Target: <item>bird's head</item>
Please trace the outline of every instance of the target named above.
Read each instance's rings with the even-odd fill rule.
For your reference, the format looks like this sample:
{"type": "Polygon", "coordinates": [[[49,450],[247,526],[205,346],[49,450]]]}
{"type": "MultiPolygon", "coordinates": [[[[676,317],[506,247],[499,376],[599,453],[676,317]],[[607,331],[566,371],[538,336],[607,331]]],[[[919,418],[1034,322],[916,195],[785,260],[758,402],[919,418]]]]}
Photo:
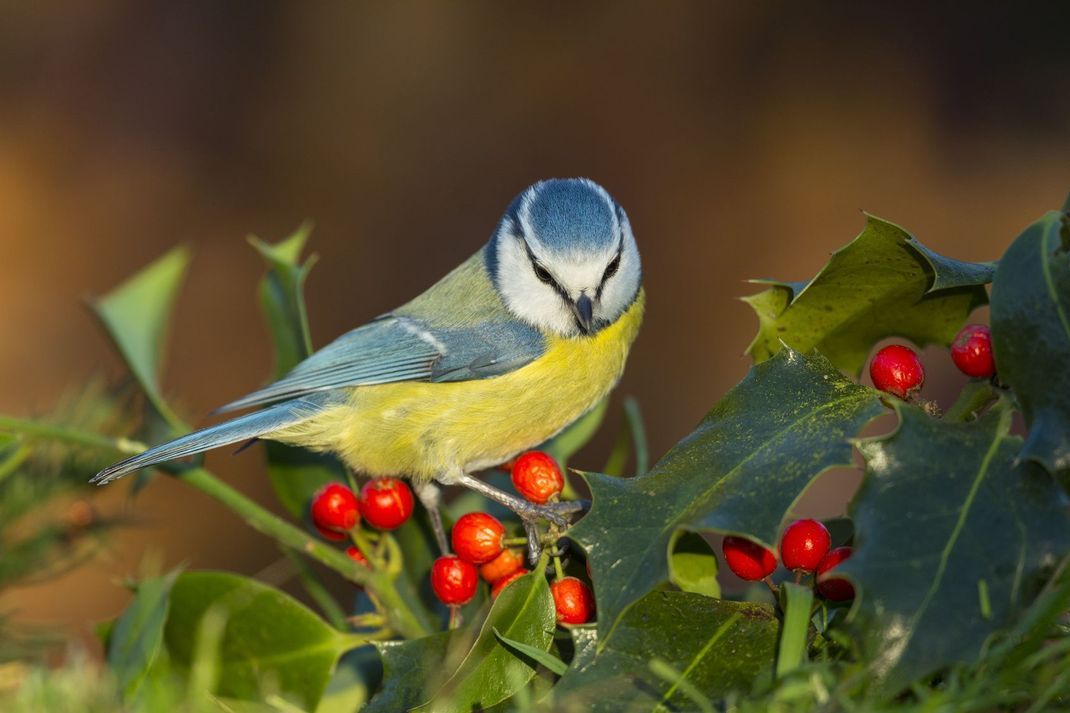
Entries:
{"type": "Polygon", "coordinates": [[[509,206],[488,246],[488,264],[496,287],[508,309],[520,319],[539,328],[565,336],[592,334],[617,320],[634,301],[640,287],[641,273],[639,253],[625,212],[606,190],[589,179],[551,179],[534,184],[519,195],[509,206]]]}

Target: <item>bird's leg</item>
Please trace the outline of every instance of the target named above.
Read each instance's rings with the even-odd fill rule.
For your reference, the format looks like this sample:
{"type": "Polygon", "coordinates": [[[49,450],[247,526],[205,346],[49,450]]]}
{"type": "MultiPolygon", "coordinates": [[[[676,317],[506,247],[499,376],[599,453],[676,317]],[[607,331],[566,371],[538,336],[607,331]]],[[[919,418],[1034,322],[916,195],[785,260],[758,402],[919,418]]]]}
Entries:
{"type": "Polygon", "coordinates": [[[519,516],[528,539],[528,557],[533,566],[538,560],[541,548],[536,522],[544,518],[559,527],[566,527],[569,522],[565,515],[582,511],[586,505],[582,502],[572,501],[538,505],[527,501],[492,486],[470,475],[461,473],[455,476],[451,482],[463,485],[508,508],[519,516]]]}
{"type": "Polygon", "coordinates": [[[449,546],[440,512],[441,491],[437,486],[429,482],[414,484],[416,494],[429,516],[436,541],[442,554],[448,554],[449,546]]]}

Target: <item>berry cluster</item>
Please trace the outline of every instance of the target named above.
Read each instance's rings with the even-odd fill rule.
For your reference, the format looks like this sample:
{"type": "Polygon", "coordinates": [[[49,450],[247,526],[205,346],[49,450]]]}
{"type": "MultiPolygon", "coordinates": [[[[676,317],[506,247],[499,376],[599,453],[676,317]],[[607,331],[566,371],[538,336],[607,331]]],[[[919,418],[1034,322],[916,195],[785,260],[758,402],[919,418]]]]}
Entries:
{"type": "MultiPolygon", "coordinates": [[[[903,345],[889,345],[878,351],[870,361],[869,371],[874,386],[880,390],[908,400],[915,397],[924,383],[925,371],[920,359],[915,351],[903,345]]],[[[950,349],[952,361],[961,372],[973,378],[993,378],[996,372],[990,329],[985,325],[967,324],[958,334],[952,342],[950,349]]]]}
{"type": "MultiPolygon", "coordinates": [[[[334,482],[327,484],[314,494],[311,505],[311,521],[321,536],[328,540],[340,542],[350,538],[357,539],[362,521],[375,529],[386,531],[398,528],[411,517],[414,507],[413,493],[404,481],[392,478],[378,478],[365,483],[358,496],[345,484],[334,482]]],[[[363,564],[369,563],[365,555],[357,546],[350,546],[346,552],[351,558],[363,564]]]]}
{"type": "MultiPolygon", "coordinates": [[[[521,551],[508,545],[520,543],[524,538],[508,539],[505,527],[495,516],[482,512],[472,512],[461,516],[453,526],[450,539],[454,554],[440,556],[431,567],[431,585],[437,599],[450,606],[461,606],[471,601],[477,591],[480,577],[490,585],[492,598],[496,598],[508,585],[529,572],[525,567],[521,551]]],[[[564,486],[563,474],[554,459],[544,452],[532,451],[521,455],[511,465],[511,480],[518,493],[530,502],[542,504],[554,501],[560,496],[564,486]]],[[[577,578],[561,576],[550,585],[559,623],[580,624],[591,620],[594,610],[594,598],[589,586],[577,578]]]]}
{"type": "MultiPolygon", "coordinates": [[[[847,580],[829,572],[851,556],[852,548],[844,546],[831,549],[831,538],[827,529],[821,522],[811,519],[796,520],[785,530],[780,543],[780,555],[785,568],[794,571],[797,575],[814,574],[816,579],[815,589],[820,596],[831,601],[841,601],[853,599],[855,595],[853,585],[847,580]]],[[[728,535],[723,542],[723,552],[726,564],[732,572],[742,579],[749,581],[763,580],[773,573],[777,566],[777,557],[773,552],[746,538],[728,535]]]]}

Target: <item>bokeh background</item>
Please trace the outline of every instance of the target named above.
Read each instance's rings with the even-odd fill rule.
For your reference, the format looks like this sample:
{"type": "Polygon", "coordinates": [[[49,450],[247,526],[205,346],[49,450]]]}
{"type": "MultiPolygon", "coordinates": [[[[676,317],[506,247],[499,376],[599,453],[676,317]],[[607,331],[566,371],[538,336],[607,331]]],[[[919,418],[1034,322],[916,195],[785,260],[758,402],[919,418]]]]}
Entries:
{"type": "MultiPolygon", "coordinates": [[[[650,312],[620,391],[638,396],[645,411],[654,455],[660,455],[745,373],[754,317],[737,297],[752,291],[746,277],[807,278],[862,227],[861,208],[904,225],[933,249],[964,259],[993,260],[1028,221],[1061,203],[1070,184],[1070,4],[1052,4],[1044,15],[979,6],[939,9],[924,4],[614,3],[170,3],[127,0],[69,3],[0,0],[0,411],[21,415],[44,413],[64,391],[98,373],[116,377],[121,367],[84,309],[83,298],[105,291],[176,243],[192,245],[197,258],[176,311],[165,385],[191,419],[259,385],[270,370],[270,347],[252,294],[262,266],[243,237],[282,238],[308,217],[316,222],[311,246],[322,258],[308,282],[308,304],[317,345],[418,293],[482,245],[511,196],[539,177],[585,175],[604,183],[629,212],[644,258],[650,312]]],[[[0,607],[24,622],[56,624],[87,640],[92,623],[114,615],[128,597],[117,581],[137,570],[147,552],[162,563],[257,573],[280,556],[268,542],[198,493],[162,477],[134,500],[122,484],[99,493],[94,507],[137,517],[139,525],[112,539],[102,556],[63,578],[7,594],[0,607]]],[[[244,457],[213,453],[208,465],[263,503],[273,500],[253,451],[244,457]]],[[[944,353],[929,350],[929,397],[945,400],[960,383],[944,353]]],[[[845,477],[833,476],[817,488],[805,508],[822,516],[842,510],[845,477]]],[[[604,454],[596,445],[581,466],[597,468],[604,454]]]]}

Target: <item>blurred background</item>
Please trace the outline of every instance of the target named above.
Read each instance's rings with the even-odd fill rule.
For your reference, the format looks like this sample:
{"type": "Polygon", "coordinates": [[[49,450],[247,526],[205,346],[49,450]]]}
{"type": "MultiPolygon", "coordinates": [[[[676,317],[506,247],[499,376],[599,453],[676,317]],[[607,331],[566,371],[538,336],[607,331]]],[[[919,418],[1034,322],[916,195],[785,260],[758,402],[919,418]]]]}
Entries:
{"type": "MultiPolygon", "coordinates": [[[[650,311],[619,392],[637,396],[645,412],[654,457],[666,452],[744,372],[755,319],[738,297],[753,291],[747,277],[808,278],[862,228],[862,209],[902,224],[937,251],[971,261],[995,259],[1023,225],[1062,202],[1070,185],[1070,4],[1054,5],[1047,16],[973,6],[966,10],[754,3],[403,3],[0,2],[0,373],[0,412],[26,416],[45,413],[62,393],[98,373],[118,378],[121,366],[84,308],[84,297],[101,294],[178,242],[192,246],[196,257],[173,323],[165,386],[185,415],[196,421],[213,408],[260,385],[270,371],[271,351],[253,294],[262,266],[244,236],[281,239],[308,217],[316,223],[310,247],[322,257],[308,282],[307,299],[316,346],[417,294],[481,246],[512,196],[539,177],[587,175],[604,184],[627,209],[643,254],[650,311]]],[[[134,500],[124,484],[97,494],[94,508],[137,518],[139,525],[112,538],[102,556],[66,576],[5,594],[0,609],[21,622],[56,625],[88,641],[93,623],[115,615],[129,596],[117,583],[151,553],[163,563],[255,573],[278,559],[278,551],[228,512],[183,485],[161,477],[134,500]]],[[[263,503],[275,505],[256,452],[240,457],[210,454],[207,465],[263,503]]],[[[833,475],[817,486],[803,509],[818,516],[839,513],[850,476],[833,475]]],[[[944,352],[930,349],[928,397],[945,400],[961,383],[944,352]]],[[[606,451],[597,444],[577,466],[600,467],[606,451]]]]}

